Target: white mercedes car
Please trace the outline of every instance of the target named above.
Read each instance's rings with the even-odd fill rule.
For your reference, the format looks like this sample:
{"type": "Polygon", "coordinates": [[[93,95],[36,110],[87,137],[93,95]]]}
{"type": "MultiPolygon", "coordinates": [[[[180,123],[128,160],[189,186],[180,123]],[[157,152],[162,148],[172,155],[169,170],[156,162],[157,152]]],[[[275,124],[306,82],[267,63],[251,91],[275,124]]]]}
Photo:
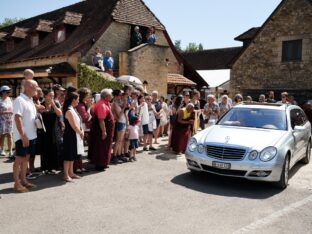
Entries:
{"type": "Polygon", "coordinates": [[[221,117],[216,124],[198,133],[189,140],[186,152],[187,166],[191,172],[207,172],[225,176],[240,177],[252,180],[273,182],[281,188],[286,188],[288,184],[289,171],[299,160],[306,164],[310,162],[311,142],[311,126],[304,112],[300,107],[292,105],[266,104],[254,104],[241,104],[234,107],[221,117]]]}

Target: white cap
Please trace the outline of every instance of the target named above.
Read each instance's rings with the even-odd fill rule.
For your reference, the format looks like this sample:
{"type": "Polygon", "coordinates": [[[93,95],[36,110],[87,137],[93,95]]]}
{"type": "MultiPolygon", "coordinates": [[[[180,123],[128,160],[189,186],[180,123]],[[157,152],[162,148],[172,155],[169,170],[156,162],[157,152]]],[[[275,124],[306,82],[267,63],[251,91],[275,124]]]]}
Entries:
{"type": "Polygon", "coordinates": [[[0,92],[9,91],[12,89],[8,86],[4,85],[0,87],[0,92]]]}

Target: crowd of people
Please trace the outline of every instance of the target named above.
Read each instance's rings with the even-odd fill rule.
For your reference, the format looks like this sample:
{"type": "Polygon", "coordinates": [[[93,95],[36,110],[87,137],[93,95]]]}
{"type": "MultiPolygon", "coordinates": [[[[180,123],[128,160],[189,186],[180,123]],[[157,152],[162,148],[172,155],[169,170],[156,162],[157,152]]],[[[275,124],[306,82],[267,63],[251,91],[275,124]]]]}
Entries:
{"type": "MultiPolygon", "coordinates": [[[[22,92],[13,102],[10,96],[11,87],[3,85],[0,89],[1,98],[0,103],[0,154],[5,157],[4,140],[7,139],[8,156],[13,162],[14,188],[16,192],[25,192],[37,186],[28,181],[37,177],[36,173],[53,174],[58,171],[63,171],[63,178],[67,183],[81,178],[78,174],[86,173],[87,169],[83,164],[82,157],[87,155],[88,160],[95,170],[100,171],[106,170],[110,164],[119,164],[137,161],[137,149],[142,146],[142,151],[156,151],[159,137],[168,136],[168,150],[174,151],[178,155],[185,152],[188,139],[199,129],[204,129],[208,126],[213,124],[233,106],[243,102],[243,97],[239,94],[235,95],[233,100],[225,93],[218,98],[211,94],[207,96],[206,101],[201,100],[199,91],[195,90],[167,99],[154,90],[150,95],[126,84],[122,90],[103,89],[100,93],[93,93],[87,88],[77,89],[73,87],[63,88],[59,83],[50,88],[41,89],[33,79],[34,73],[28,68],[24,73],[25,78],[22,82],[22,92]],[[35,168],[36,155],[40,155],[40,168],[35,168]],[[12,152],[15,144],[15,153],[12,152]],[[12,138],[12,132],[14,137],[14,144],[12,138]]],[[[260,94],[258,102],[279,103],[290,103],[295,104],[285,91],[281,96],[281,101],[275,101],[274,92],[270,90],[268,98],[260,94]]],[[[252,102],[251,97],[247,96],[245,102],[252,102]]]]}

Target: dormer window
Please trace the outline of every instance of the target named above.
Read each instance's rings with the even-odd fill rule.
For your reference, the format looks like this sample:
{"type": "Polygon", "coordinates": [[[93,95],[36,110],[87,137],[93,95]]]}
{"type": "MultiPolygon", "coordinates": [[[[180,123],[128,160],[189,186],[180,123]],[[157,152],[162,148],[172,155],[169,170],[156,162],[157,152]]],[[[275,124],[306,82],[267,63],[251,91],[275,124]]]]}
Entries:
{"type": "Polygon", "coordinates": [[[6,42],[6,51],[9,52],[13,51],[14,49],[14,40],[12,39],[7,41],[6,42]]]}
{"type": "Polygon", "coordinates": [[[58,43],[63,42],[66,38],[66,32],[65,27],[63,27],[58,29],[57,28],[56,35],[56,43],[58,43]]]}
{"type": "Polygon", "coordinates": [[[31,48],[33,48],[39,45],[39,35],[40,34],[36,33],[32,35],[31,36],[30,40],[31,46],[31,48]]]}

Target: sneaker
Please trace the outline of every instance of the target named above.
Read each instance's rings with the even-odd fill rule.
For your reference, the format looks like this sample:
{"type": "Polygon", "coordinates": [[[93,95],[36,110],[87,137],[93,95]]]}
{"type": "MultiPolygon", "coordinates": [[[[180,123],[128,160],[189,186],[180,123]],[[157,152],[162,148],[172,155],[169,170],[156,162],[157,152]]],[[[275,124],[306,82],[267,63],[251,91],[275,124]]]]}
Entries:
{"type": "Polygon", "coordinates": [[[25,177],[29,180],[33,180],[37,179],[38,176],[35,175],[31,173],[30,173],[25,177]]]}
{"type": "Polygon", "coordinates": [[[135,157],[131,158],[135,161],[137,161],[137,158],[135,157]]]}
{"type": "Polygon", "coordinates": [[[128,162],[128,161],[127,157],[123,156],[119,156],[118,159],[119,161],[124,162],[128,162]]]}
{"type": "Polygon", "coordinates": [[[119,161],[116,156],[115,156],[111,158],[111,162],[110,163],[115,165],[119,163],[118,161],[119,161]]]}
{"type": "Polygon", "coordinates": [[[6,154],[4,150],[0,150],[0,156],[6,156],[6,154]]]}
{"type": "Polygon", "coordinates": [[[15,160],[15,156],[13,155],[8,157],[9,161],[14,161],[15,160]]]}
{"type": "Polygon", "coordinates": [[[148,151],[148,148],[147,147],[143,147],[143,151],[148,151]]]}
{"type": "Polygon", "coordinates": [[[148,150],[154,151],[157,149],[152,146],[148,148],[150,149],[148,150]]]}

